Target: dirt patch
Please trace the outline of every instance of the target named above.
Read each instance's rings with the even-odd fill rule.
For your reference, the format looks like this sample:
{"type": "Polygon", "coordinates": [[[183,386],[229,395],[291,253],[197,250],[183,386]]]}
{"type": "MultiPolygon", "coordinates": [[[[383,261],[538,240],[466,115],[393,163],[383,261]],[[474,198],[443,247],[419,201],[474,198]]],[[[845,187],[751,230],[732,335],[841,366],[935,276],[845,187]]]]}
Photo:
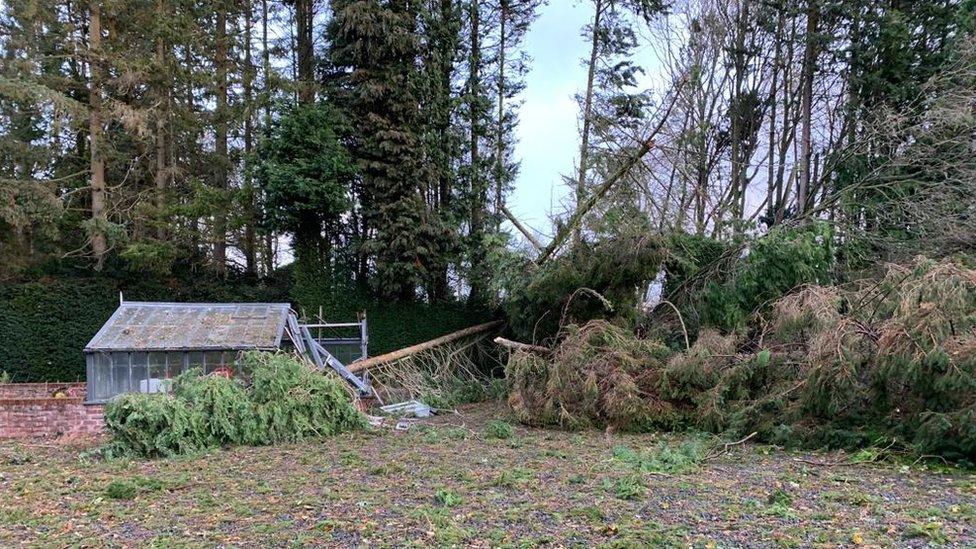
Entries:
{"type": "MultiPolygon", "coordinates": [[[[173,460],[101,462],[79,457],[86,448],[0,442],[0,547],[24,544],[121,546],[138,545],[376,545],[490,546],[547,544],[556,546],[635,545],[801,546],[850,544],[921,546],[933,543],[961,546],[976,544],[976,477],[968,473],[897,465],[836,465],[839,454],[787,453],[767,446],[744,444],[723,455],[673,474],[633,465],[630,456],[683,444],[694,436],[650,434],[628,435],[589,430],[575,433],[514,426],[513,432],[488,423],[503,418],[514,424],[503,405],[477,405],[402,432],[346,434],[320,442],[219,451],[173,460]]],[[[712,448],[719,441],[707,437],[703,443],[712,448]]]]}

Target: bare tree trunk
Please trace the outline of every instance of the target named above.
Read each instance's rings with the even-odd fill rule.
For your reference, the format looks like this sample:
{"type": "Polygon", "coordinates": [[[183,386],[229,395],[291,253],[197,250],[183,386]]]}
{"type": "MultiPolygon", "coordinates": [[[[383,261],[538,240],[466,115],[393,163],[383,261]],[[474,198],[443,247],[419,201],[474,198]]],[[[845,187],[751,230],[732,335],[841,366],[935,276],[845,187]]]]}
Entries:
{"type": "Polygon", "coordinates": [[[504,157],[505,150],[504,139],[504,116],[506,45],[506,23],[508,16],[508,0],[500,0],[499,61],[498,59],[499,70],[497,96],[496,156],[496,168],[495,211],[499,225],[501,221],[501,210],[503,206],[503,201],[505,170],[504,157]]]}
{"type": "Polygon", "coordinates": [[[90,81],[89,99],[90,117],[89,121],[90,137],[91,191],[91,212],[93,223],[91,238],[91,244],[95,262],[95,269],[101,271],[107,251],[107,241],[104,231],[107,222],[105,164],[102,151],[102,100],[103,70],[102,65],[100,0],[91,0],[90,5],[89,37],[90,81]]]}
{"type": "Polygon", "coordinates": [[[296,72],[298,83],[298,96],[301,103],[311,103],[315,98],[314,72],[313,26],[314,20],[314,9],[313,0],[296,0],[295,5],[296,32],[297,38],[297,65],[296,72]]]}
{"type": "MultiPolygon", "coordinates": [[[[739,207],[743,183],[743,155],[742,151],[744,134],[742,125],[744,113],[741,103],[743,96],[743,84],[746,76],[745,57],[745,35],[748,31],[746,27],[748,4],[748,0],[744,0],[736,5],[736,13],[734,47],[732,53],[733,75],[733,95],[730,102],[734,107],[730,122],[731,141],[730,146],[731,173],[730,182],[731,213],[734,221],[734,229],[737,234],[741,229],[741,225],[738,221],[743,217],[739,207]]],[[[721,222],[719,218],[717,225],[721,222]]]]}
{"type": "Polygon", "coordinates": [[[809,0],[807,16],[807,21],[803,67],[802,111],[801,116],[802,125],[800,143],[800,168],[797,186],[797,214],[802,215],[807,209],[808,196],[811,173],[811,120],[814,66],[816,59],[816,35],[819,13],[816,0],[809,0]]]}
{"type": "Polygon", "coordinates": [[[776,212],[780,206],[776,199],[776,149],[775,142],[778,99],[778,84],[780,67],[782,56],[782,35],[785,14],[781,5],[778,14],[774,39],[775,43],[769,97],[770,113],[769,120],[767,160],[767,223],[771,226],[775,224],[776,212]]]}
{"type": "MultiPolygon", "coordinates": [[[[576,202],[577,208],[584,201],[586,193],[586,175],[588,170],[592,109],[596,68],[599,51],[599,45],[600,39],[599,30],[604,9],[606,5],[604,0],[594,0],[594,15],[591,32],[591,46],[587,72],[587,82],[584,94],[584,103],[582,113],[582,121],[580,155],[576,185],[576,202]]],[[[578,242],[582,235],[582,227],[577,227],[573,232],[574,242],[578,242]]]]}
{"type": "MultiPolygon", "coordinates": [[[[271,117],[270,82],[271,78],[270,57],[268,34],[268,0],[261,0],[262,18],[262,68],[264,92],[269,96],[264,97],[264,126],[270,125],[271,117]]],[[[268,230],[264,236],[263,243],[264,250],[262,256],[265,274],[269,275],[274,271],[276,262],[275,253],[275,236],[273,231],[268,230]]]]}
{"type": "MultiPolygon", "coordinates": [[[[245,158],[250,158],[253,146],[253,84],[254,68],[252,62],[252,12],[253,8],[251,0],[244,0],[244,56],[243,89],[245,109],[244,118],[244,148],[245,158]]],[[[246,262],[246,269],[248,273],[253,274],[257,273],[257,253],[255,223],[257,222],[256,201],[256,194],[250,170],[245,168],[243,185],[245,192],[247,213],[244,225],[244,238],[243,249],[246,262]]]]}
{"type": "Polygon", "coordinates": [[[484,273],[483,233],[484,227],[485,186],[482,181],[479,141],[481,130],[480,109],[479,105],[481,56],[480,39],[480,16],[478,2],[471,2],[470,13],[470,56],[469,60],[470,128],[470,149],[471,191],[473,196],[470,215],[470,231],[472,242],[470,289],[469,300],[480,303],[485,298],[484,273]]]}
{"type": "MultiPolygon", "coordinates": [[[[158,103],[156,110],[155,125],[155,195],[157,215],[156,223],[158,224],[156,232],[158,240],[164,240],[167,232],[163,216],[166,206],[166,195],[168,184],[166,124],[168,119],[169,85],[165,54],[165,44],[161,34],[156,38],[155,52],[156,76],[157,82],[156,99],[158,103]]],[[[159,20],[166,16],[165,11],[164,0],[157,0],[156,7],[156,15],[159,20]]]]}
{"type": "MultiPolygon", "coordinates": [[[[437,45],[438,53],[435,57],[437,64],[437,69],[434,75],[435,96],[439,106],[435,111],[436,115],[435,128],[443,147],[453,146],[451,134],[451,90],[454,67],[452,57],[444,54],[449,50],[453,53],[457,48],[459,37],[456,33],[447,33],[442,30],[437,33],[437,45]]],[[[451,211],[453,199],[454,172],[451,165],[452,159],[452,150],[441,150],[438,159],[438,177],[436,193],[437,211],[446,213],[451,211]]],[[[449,278],[449,263],[437,267],[432,286],[432,297],[436,300],[446,299],[450,293],[449,278]]],[[[439,0],[439,12],[440,25],[444,26],[454,18],[454,0],[439,0]]]]}
{"type": "MultiPolygon", "coordinates": [[[[228,45],[226,24],[227,14],[226,7],[221,5],[217,8],[216,23],[215,64],[216,68],[216,101],[215,124],[215,153],[216,157],[214,182],[216,187],[222,191],[228,189],[228,127],[227,94],[228,83],[227,78],[228,62],[227,55],[228,45]]],[[[226,213],[223,207],[218,207],[214,217],[213,252],[214,264],[218,271],[224,271],[226,267],[226,213]]]]}

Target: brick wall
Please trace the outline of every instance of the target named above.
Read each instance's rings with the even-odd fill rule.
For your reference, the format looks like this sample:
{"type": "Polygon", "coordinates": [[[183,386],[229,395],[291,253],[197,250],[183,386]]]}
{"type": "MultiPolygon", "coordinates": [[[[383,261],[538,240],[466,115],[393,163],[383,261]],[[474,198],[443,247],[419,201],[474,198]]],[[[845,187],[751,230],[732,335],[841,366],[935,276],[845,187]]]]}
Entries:
{"type": "Polygon", "coordinates": [[[72,438],[98,435],[104,433],[103,405],[84,405],[85,393],[85,383],[15,383],[13,384],[0,384],[0,438],[63,437],[72,438]]]}

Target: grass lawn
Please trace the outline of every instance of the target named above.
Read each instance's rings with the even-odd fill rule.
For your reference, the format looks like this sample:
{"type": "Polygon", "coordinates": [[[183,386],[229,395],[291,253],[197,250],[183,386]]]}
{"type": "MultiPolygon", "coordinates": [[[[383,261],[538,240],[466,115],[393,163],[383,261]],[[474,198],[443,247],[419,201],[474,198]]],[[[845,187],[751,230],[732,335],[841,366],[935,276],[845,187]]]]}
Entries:
{"type": "Polygon", "coordinates": [[[704,547],[854,545],[901,546],[976,545],[976,476],[965,472],[934,472],[915,467],[886,464],[838,465],[838,454],[790,453],[750,443],[696,465],[693,451],[717,446],[718,440],[676,435],[622,435],[593,431],[577,433],[525,428],[497,421],[508,416],[504,406],[479,404],[404,431],[349,434],[322,441],[276,447],[238,448],[173,460],[104,462],[83,458],[84,447],[0,441],[0,545],[79,546],[290,546],[294,545],[363,546],[700,546],[704,547]]]}

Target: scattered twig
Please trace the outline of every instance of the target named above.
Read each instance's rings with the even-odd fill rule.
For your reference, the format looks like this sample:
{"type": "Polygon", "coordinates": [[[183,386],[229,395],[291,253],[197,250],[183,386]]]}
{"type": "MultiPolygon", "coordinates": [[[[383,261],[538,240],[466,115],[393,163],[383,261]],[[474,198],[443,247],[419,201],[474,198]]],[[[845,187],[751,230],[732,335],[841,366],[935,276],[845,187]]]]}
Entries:
{"type": "Polygon", "coordinates": [[[725,443],[723,449],[719,450],[719,451],[708,454],[704,459],[706,461],[713,459],[721,455],[728,453],[730,449],[736,446],[743,444],[754,437],[759,433],[753,432],[745,437],[737,441],[725,443]]]}

